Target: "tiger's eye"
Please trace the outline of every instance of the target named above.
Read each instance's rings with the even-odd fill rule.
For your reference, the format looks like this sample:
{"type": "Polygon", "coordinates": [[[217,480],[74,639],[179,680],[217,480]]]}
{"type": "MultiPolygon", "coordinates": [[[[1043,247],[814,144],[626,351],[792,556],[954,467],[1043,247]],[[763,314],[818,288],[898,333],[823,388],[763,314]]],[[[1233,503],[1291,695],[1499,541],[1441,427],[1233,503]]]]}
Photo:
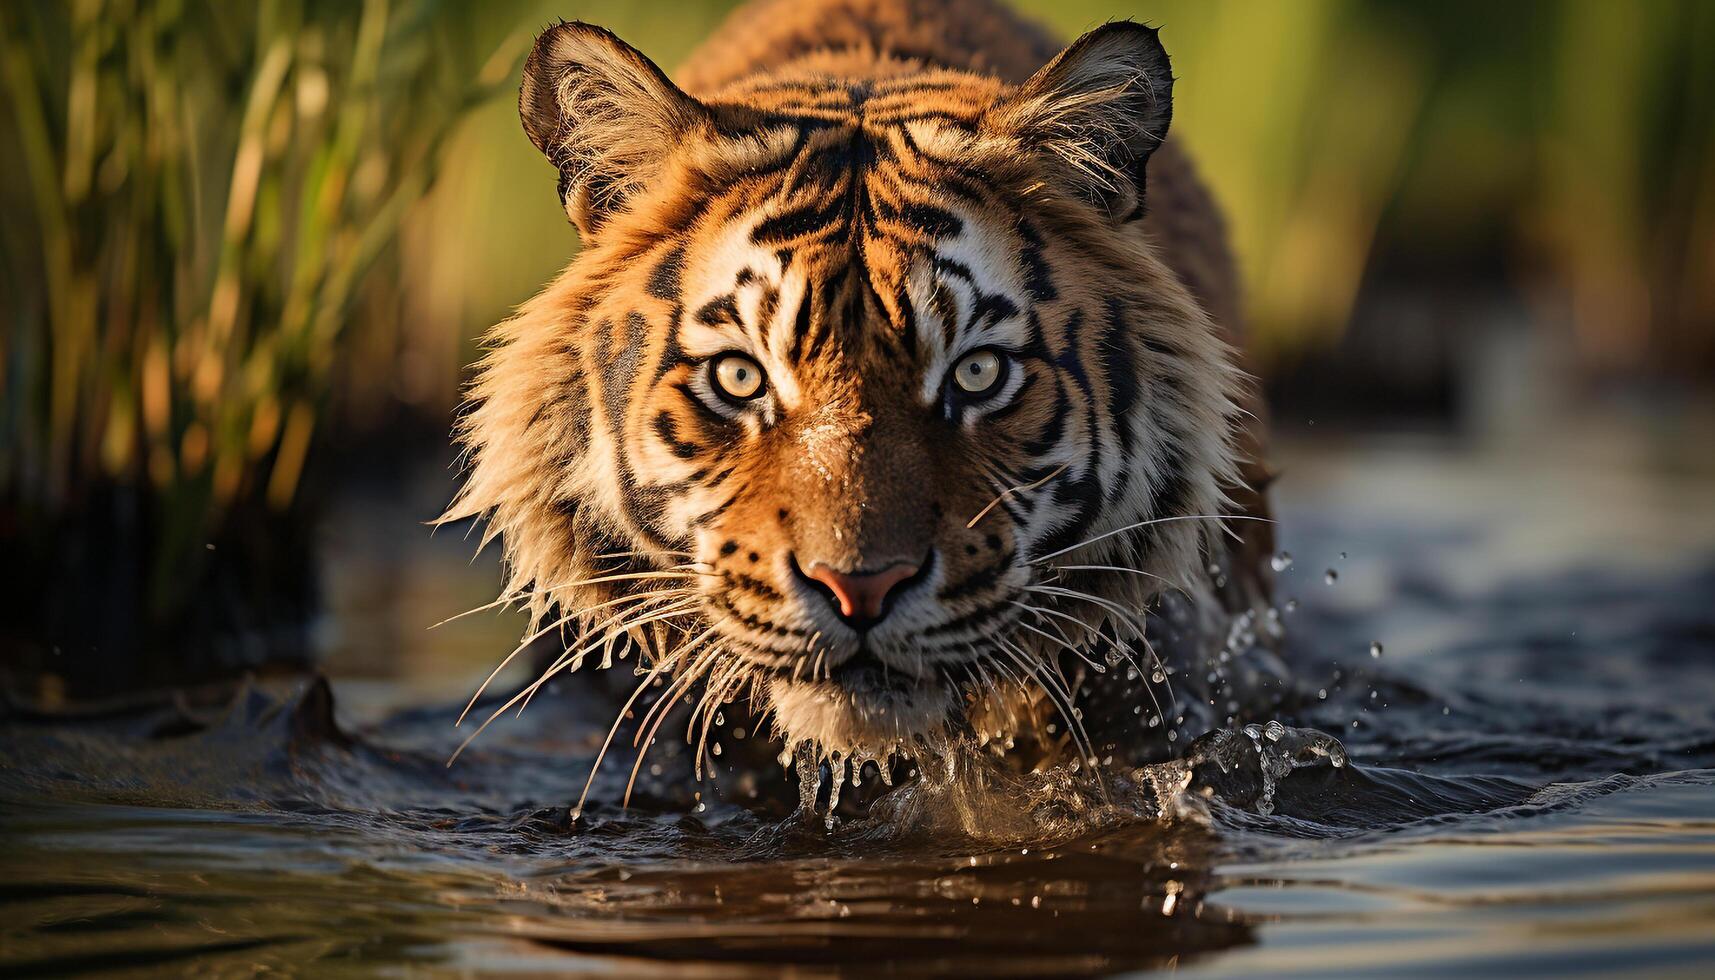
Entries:
{"type": "Polygon", "coordinates": [[[761,393],[763,382],[762,368],[751,358],[737,354],[724,354],[714,361],[711,376],[714,385],[722,395],[735,400],[750,400],[761,393]]]}
{"type": "Polygon", "coordinates": [[[979,395],[989,393],[997,384],[1002,374],[1002,359],[996,351],[984,349],[973,352],[960,359],[953,372],[955,382],[960,389],[968,394],[979,395]]]}

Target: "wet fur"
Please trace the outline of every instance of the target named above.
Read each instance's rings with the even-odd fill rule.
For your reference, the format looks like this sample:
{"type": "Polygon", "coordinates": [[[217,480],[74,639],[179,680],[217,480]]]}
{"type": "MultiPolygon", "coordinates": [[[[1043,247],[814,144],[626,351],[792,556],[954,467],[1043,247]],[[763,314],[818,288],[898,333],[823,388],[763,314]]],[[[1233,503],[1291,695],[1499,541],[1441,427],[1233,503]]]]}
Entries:
{"type": "Polygon", "coordinates": [[[1063,648],[1112,635],[1139,662],[1151,656],[1125,630],[1165,588],[1181,588],[1205,608],[1247,608],[1268,590],[1257,560],[1269,547],[1265,525],[1239,522],[1230,536],[1204,514],[1263,515],[1260,422],[1235,361],[1236,285],[1218,213],[1166,133],[1171,105],[1166,63],[1146,59],[1154,39],[1125,24],[1093,35],[1059,60],[1045,34],[988,0],[762,0],[738,9],[671,81],[647,59],[597,28],[563,24],[539,41],[520,98],[526,131],[560,171],[561,201],[585,242],[566,272],[492,332],[459,432],[469,459],[465,484],[444,520],[478,517],[505,546],[507,598],[574,639],[559,669],[630,646],[672,691],[704,690],[703,706],[751,695],[786,737],[841,749],[921,735],[943,701],[973,729],[1041,727],[1055,709],[1049,674],[1082,669],[1063,648]],[[938,690],[896,712],[829,709],[829,670],[855,653],[789,573],[791,554],[863,566],[916,554],[934,542],[933,598],[898,612],[891,633],[870,638],[889,665],[938,690]],[[928,389],[954,345],[922,338],[988,301],[1029,344],[1028,389],[995,425],[943,416],[928,389]],[[716,419],[697,396],[699,362],[685,347],[700,335],[760,338],[774,401],[754,419],[716,419]],[[1051,570],[1068,564],[1120,566],[1135,573],[1051,570]],[[1055,619],[1007,605],[1009,599],[1054,610],[1055,619]],[[1025,685],[1019,654],[1044,670],[1025,685]],[[1211,560],[1234,571],[1211,582],[1211,560]]]}

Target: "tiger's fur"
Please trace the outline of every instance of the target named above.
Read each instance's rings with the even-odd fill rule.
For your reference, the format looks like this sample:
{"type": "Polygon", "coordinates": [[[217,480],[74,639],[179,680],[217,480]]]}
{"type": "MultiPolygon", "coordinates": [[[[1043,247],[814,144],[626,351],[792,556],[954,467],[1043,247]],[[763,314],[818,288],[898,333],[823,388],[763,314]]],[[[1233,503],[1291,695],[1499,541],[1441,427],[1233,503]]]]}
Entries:
{"type": "Polygon", "coordinates": [[[1237,319],[1235,279],[1215,207],[1166,133],[1173,81],[1154,31],[1124,22],[1097,29],[1057,57],[1045,35],[990,0],[757,0],[735,12],[671,81],[645,57],[597,27],[563,23],[542,35],[526,69],[520,100],[526,131],[560,171],[560,196],[584,243],[565,273],[493,332],[460,432],[470,454],[467,480],[445,520],[478,517],[504,542],[508,597],[528,605],[538,625],[572,627],[580,638],[557,665],[573,668],[623,635],[674,697],[701,684],[706,707],[748,694],[787,739],[832,749],[883,748],[941,728],[1040,725],[1047,704],[1069,713],[1074,672],[1105,642],[1148,656],[1126,627],[1166,589],[1241,608],[1267,587],[1252,570],[1268,542],[1261,524],[1224,537],[1215,515],[1263,512],[1258,430],[1227,338],[1237,319]],[[921,562],[924,574],[867,633],[846,628],[796,570],[816,561],[847,571],[921,562]],[[978,346],[1008,352],[1004,395],[969,404],[946,381],[950,364],[978,346]],[[767,375],[766,395],[737,409],[710,392],[709,359],[730,349],[753,357],[767,375]],[[1210,562],[1235,569],[1217,588],[1210,562]]]}

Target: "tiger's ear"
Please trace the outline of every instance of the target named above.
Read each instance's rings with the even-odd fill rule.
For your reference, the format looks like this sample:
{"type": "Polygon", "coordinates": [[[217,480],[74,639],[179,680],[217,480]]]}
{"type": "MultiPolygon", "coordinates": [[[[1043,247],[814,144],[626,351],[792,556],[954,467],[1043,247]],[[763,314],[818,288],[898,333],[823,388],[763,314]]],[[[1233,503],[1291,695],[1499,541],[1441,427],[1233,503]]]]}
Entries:
{"type": "Polygon", "coordinates": [[[1169,59],[1155,29],[1125,21],[1106,24],[1080,37],[989,112],[989,124],[1019,140],[1028,148],[1053,155],[1064,168],[1072,189],[1103,209],[1117,221],[1131,221],[1143,215],[1146,164],[1151,154],[1165,139],[1171,118],[1173,81],[1169,59]]]}
{"type": "Polygon", "coordinates": [[[568,215],[583,236],[588,237],[652,175],[681,136],[709,116],[703,106],[675,86],[655,63],[607,30],[577,21],[552,27],[537,39],[524,68],[518,103],[524,128],[532,141],[560,171],[559,192],[568,215]]]}

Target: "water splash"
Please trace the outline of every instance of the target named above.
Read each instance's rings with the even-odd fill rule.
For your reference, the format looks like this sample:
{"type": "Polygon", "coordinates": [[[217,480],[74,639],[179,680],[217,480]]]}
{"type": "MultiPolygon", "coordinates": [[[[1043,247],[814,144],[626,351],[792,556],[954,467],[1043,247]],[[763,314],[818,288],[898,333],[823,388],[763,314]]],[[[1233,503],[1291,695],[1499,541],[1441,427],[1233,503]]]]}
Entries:
{"type": "MultiPolygon", "coordinates": [[[[808,819],[820,814],[825,828],[831,831],[837,824],[842,786],[849,780],[853,788],[861,787],[864,767],[870,764],[876,765],[883,787],[894,787],[894,768],[901,758],[908,757],[901,742],[881,747],[860,746],[846,751],[828,750],[812,740],[801,740],[782,753],[783,763],[789,756],[798,784],[799,803],[798,815],[808,819]]],[[[931,751],[931,746],[920,738],[918,747],[926,753],[931,751]]]]}
{"type": "Polygon", "coordinates": [[[1319,765],[1346,766],[1348,755],[1335,737],[1314,729],[1292,728],[1272,720],[1267,724],[1210,732],[1193,741],[1181,758],[1139,766],[1079,760],[1026,772],[1007,768],[1004,758],[981,750],[976,738],[947,736],[877,749],[826,752],[812,742],[799,742],[791,751],[799,788],[797,820],[821,824],[830,833],[838,826],[842,785],[859,786],[864,765],[874,762],[887,791],[848,830],[873,836],[953,835],[990,842],[1019,842],[1064,837],[1137,822],[1208,821],[1207,800],[1214,798],[1267,815],[1273,811],[1276,786],[1295,769],[1319,765]],[[893,768],[906,759],[915,764],[913,777],[894,787],[893,768]]]}
{"type": "Polygon", "coordinates": [[[1248,808],[1262,815],[1272,814],[1277,785],[1297,768],[1325,765],[1343,769],[1350,761],[1342,744],[1334,736],[1311,728],[1292,728],[1273,720],[1264,725],[1249,724],[1238,730],[1217,730],[1199,737],[1187,749],[1185,760],[1195,771],[1199,782],[1213,795],[1231,805],[1248,808]]]}

